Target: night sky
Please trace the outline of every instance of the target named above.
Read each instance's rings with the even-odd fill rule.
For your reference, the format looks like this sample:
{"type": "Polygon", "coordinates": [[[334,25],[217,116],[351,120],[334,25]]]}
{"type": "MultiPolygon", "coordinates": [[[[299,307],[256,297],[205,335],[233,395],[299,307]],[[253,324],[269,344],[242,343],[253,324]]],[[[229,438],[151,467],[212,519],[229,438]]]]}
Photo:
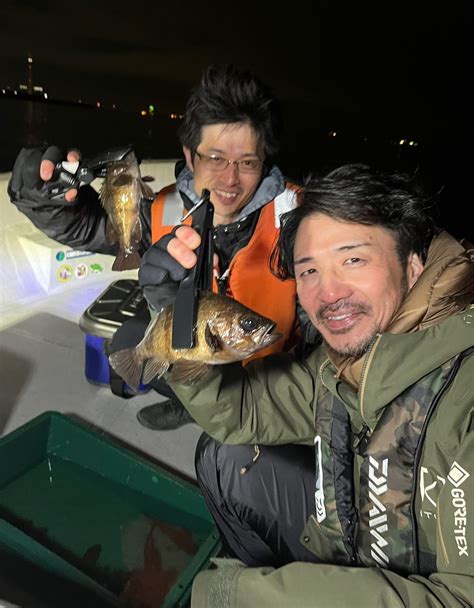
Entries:
{"type": "Polygon", "coordinates": [[[124,108],[154,103],[161,112],[182,111],[190,87],[198,78],[204,66],[214,62],[232,63],[252,69],[270,85],[285,106],[311,122],[358,121],[375,127],[397,125],[410,129],[433,120],[444,123],[453,119],[444,112],[453,107],[453,96],[462,104],[469,78],[468,40],[462,33],[468,30],[467,16],[460,11],[457,15],[450,6],[422,9],[400,3],[291,2],[284,10],[269,11],[266,2],[183,2],[179,0],[125,3],[84,0],[78,3],[22,1],[3,2],[0,11],[1,84],[13,86],[26,79],[26,57],[29,51],[34,56],[34,80],[45,87],[51,97],[95,99],[124,108]]]}
{"type": "MultiPolygon", "coordinates": [[[[184,2],[180,0],[124,3],[84,0],[78,3],[3,0],[0,10],[0,85],[14,87],[26,80],[28,52],[34,56],[34,83],[44,86],[50,98],[77,100],[94,104],[99,99],[103,107],[136,112],[152,103],[160,116],[182,112],[191,87],[198,81],[204,67],[211,63],[230,63],[250,69],[271,87],[281,103],[288,139],[289,176],[296,166],[323,164],[327,161],[377,160],[385,153],[390,163],[401,159],[393,143],[404,137],[419,142],[418,157],[410,159],[410,169],[420,165],[435,191],[440,190],[451,217],[454,200],[462,214],[462,205],[471,204],[472,126],[472,44],[473,18],[467,15],[466,3],[442,3],[438,9],[428,2],[287,2],[283,10],[264,2],[184,2]],[[332,130],[338,131],[338,141],[331,148],[325,139],[332,130]],[[366,142],[375,142],[370,151],[366,142]]],[[[460,215],[457,220],[463,230],[467,223],[460,215]]],[[[101,140],[101,147],[112,144],[101,140]]]]}

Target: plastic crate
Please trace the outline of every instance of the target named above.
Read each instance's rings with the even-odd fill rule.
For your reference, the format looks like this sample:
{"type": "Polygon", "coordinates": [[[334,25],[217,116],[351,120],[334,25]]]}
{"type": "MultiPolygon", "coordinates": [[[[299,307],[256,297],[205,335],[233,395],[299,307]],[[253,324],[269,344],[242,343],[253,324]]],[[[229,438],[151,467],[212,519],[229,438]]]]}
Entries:
{"type": "Polygon", "coordinates": [[[94,430],[57,412],[47,412],[0,439],[0,543],[2,550],[40,566],[46,571],[75,585],[95,593],[114,605],[173,608],[185,606],[188,602],[194,577],[220,549],[219,535],[197,486],[174,475],[94,430]]]}

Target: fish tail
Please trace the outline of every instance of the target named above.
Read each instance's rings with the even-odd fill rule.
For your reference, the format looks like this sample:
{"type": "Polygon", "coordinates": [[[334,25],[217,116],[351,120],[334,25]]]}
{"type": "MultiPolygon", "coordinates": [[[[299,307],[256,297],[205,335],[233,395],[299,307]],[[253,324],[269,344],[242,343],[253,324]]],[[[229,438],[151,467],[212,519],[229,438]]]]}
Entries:
{"type": "Polygon", "coordinates": [[[118,254],[112,266],[112,270],[117,271],[129,270],[139,268],[140,264],[141,258],[140,254],[135,250],[128,254],[125,250],[121,249],[118,254]]]}
{"type": "Polygon", "coordinates": [[[111,366],[124,381],[131,387],[136,390],[138,390],[140,384],[142,372],[142,365],[139,361],[134,347],[118,351],[109,355],[109,361],[111,366]]]}

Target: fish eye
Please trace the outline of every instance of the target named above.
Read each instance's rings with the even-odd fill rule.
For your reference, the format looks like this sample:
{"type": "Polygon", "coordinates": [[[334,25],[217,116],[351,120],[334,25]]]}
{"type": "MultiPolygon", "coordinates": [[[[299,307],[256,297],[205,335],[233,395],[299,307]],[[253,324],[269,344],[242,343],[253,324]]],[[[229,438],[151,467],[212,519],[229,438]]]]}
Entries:
{"type": "Polygon", "coordinates": [[[259,322],[258,321],[255,317],[251,316],[247,316],[245,317],[244,317],[240,320],[240,324],[243,330],[247,332],[249,332],[255,330],[259,326],[259,322]]]}

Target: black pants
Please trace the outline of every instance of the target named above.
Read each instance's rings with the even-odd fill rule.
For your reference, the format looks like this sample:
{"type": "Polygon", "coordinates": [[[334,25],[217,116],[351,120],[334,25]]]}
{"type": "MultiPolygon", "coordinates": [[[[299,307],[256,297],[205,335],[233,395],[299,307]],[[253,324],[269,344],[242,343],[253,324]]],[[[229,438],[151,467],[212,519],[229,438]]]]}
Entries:
{"type": "Polygon", "coordinates": [[[256,453],[253,446],[222,445],[204,434],[200,437],[196,450],[196,472],[198,481],[209,509],[221,534],[224,552],[243,561],[248,566],[269,566],[278,567],[294,561],[316,562],[316,557],[302,545],[299,539],[307,519],[315,509],[314,500],[315,483],[314,460],[314,451],[312,447],[292,445],[276,446],[260,446],[261,452],[256,461],[241,475],[241,468],[249,465],[256,453]]]}
{"type": "MultiPolygon", "coordinates": [[[[135,347],[142,339],[150,321],[150,317],[148,309],[143,309],[141,314],[128,320],[119,327],[113,337],[109,349],[109,354],[126,348],[135,347]]],[[[175,394],[163,378],[154,378],[149,384],[151,388],[158,392],[161,395],[179,402],[175,394]]],[[[120,389],[114,392],[121,394],[120,389]]],[[[114,372],[111,369],[111,377],[114,372]]]]}

